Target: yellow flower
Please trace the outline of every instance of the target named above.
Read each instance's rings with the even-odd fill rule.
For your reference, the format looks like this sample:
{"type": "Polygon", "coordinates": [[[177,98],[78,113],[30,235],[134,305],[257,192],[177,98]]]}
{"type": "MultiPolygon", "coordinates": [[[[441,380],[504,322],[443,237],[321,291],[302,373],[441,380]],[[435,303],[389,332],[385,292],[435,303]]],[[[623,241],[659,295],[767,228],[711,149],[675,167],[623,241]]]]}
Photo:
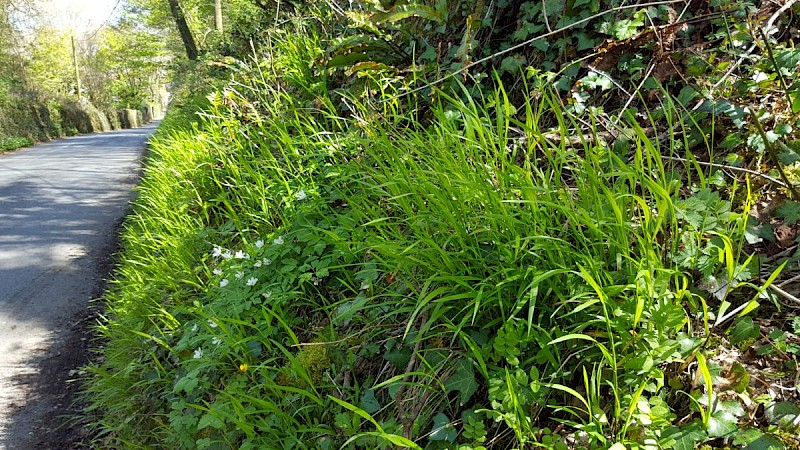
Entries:
{"type": "Polygon", "coordinates": [[[239,370],[242,372],[247,372],[248,368],[249,368],[247,364],[246,363],[242,363],[241,365],[240,363],[239,370]]]}

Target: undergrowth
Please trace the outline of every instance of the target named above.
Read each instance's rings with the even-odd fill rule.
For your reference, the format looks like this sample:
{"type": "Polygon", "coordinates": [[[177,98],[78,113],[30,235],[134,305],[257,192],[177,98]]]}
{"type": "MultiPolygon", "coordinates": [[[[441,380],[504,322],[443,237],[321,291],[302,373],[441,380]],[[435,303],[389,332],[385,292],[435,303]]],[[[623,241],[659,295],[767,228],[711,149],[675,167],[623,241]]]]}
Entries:
{"type": "MultiPolygon", "coordinates": [[[[307,69],[322,47],[313,33],[300,29],[283,37],[266,57],[231,65],[232,82],[212,94],[198,121],[168,118],[153,143],[134,212],[125,224],[123,255],[107,301],[106,319],[99,328],[105,343],[84,387],[100,447],[249,448],[693,448],[696,442],[742,446],[758,440],[779,446],[793,419],[767,430],[748,416],[724,381],[730,379],[714,360],[714,340],[731,321],[758,308],[777,272],[764,279],[744,246],[752,197],[749,184],[734,182],[723,193],[689,148],[712,149],[686,110],[665,94],[659,110],[644,116],[681,132],[654,138],[635,117],[620,117],[613,142],[602,141],[593,108],[578,113],[563,102],[546,77],[528,77],[529,97],[512,102],[500,80],[476,97],[469,90],[437,91],[423,112],[401,82],[383,83],[374,96],[329,95],[324,81],[307,69]]],[[[792,405],[761,398],[763,405],[790,414],[792,405]]]]}

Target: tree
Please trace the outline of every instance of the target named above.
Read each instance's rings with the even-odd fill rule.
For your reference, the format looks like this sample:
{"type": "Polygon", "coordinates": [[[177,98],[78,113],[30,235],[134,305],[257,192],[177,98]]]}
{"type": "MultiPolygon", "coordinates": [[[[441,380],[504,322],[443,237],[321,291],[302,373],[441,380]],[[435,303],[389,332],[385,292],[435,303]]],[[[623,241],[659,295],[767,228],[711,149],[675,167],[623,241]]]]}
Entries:
{"type": "Polygon", "coordinates": [[[176,23],[177,28],[183,42],[187,56],[191,60],[196,60],[198,57],[198,52],[196,44],[181,7],[177,0],[168,0],[171,13],[176,23]]]}
{"type": "Polygon", "coordinates": [[[215,0],[214,6],[215,16],[215,25],[216,31],[222,34],[224,31],[223,27],[222,4],[222,0],[215,0]]]}

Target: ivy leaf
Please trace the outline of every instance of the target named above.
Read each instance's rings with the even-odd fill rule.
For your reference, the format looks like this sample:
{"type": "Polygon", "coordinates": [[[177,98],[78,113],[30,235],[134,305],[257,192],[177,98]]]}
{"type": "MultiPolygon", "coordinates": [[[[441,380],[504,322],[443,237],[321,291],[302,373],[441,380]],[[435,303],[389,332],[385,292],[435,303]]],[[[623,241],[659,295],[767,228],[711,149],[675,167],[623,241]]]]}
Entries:
{"type": "Polygon", "coordinates": [[[770,422],[779,424],[782,428],[789,428],[795,426],[800,420],[800,407],[791,402],[779,402],[768,406],[765,410],[765,415],[770,422]]]}
{"type": "Polygon", "coordinates": [[[742,317],[735,320],[733,329],[731,331],[730,336],[732,344],[737,345],[745,341],[752,339],[757,339],[760,335],[760,327],[757,326],[750,317],[742,317]]]}
{"type": "Polygon", "coordinates": [[[445,388],[447,392],[455,391],[459,391],[459,401],[462,406],[468,402],[478,388],[478,384],[475,379],[473,366],[467,359],[459,359],[455,365],[455,370],[445,383],[445,388]]]}
{"type": "Polygon", "coordinates": [[[703,431],[701,423],[696,421],[681,427],[672,426],[668,428],[662,433],[662,437],[659,443],[663,448],[671,448],[677,450],[694,450],[696,443],[704,442],[708,439],[708,435],[703,431]]]}
{"type": "Polygon", "coordinates": [[[738,430],[738,420],[734,415],[727,411],[723,410],[719,410],[714,412],[709,420],[707,431],[709,436],[713,438],[722,437],[730,435],[738,430]]]}
{"type": "Polygon", "coordinates": [[[459,434],[446,415],[442,413],[437,413],[433,419],[433,427],[428,439],[432,441],[441,441],[454,442],[459,434]]]}
{"type": "Polygon", "coordinates": [[[370,389],[367,389],[361,398],[361,408],[369,414],[373,414],[380,410],[381,406],[379,402],[375,396],[374,390],[370,389]]]}
{"type": "Polygon", "coordinates": [[[782,450],[786,447],[781,442],[781,441],[757,429],[751,428],[747,428],[737,432],[732,443],[738,447],[745,448],[748,450],[782,450]]]}
{"type": "Polygon", "coordinates": [[[776,215],[782,218],[786,221],[786,225],[791,225],[799,221],[800,221],[800,202],[786,201],[776,210],[776,215]]]}

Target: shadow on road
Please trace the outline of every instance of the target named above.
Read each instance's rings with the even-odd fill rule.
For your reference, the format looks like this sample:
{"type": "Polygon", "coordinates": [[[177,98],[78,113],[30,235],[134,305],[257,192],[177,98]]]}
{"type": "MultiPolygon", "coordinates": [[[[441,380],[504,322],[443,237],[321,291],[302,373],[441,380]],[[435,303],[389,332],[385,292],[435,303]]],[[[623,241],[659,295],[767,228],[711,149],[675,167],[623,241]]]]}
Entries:
{"type": "Polygon", "coordinates": [[[80,136],[52,142],[0,156],[0,448],[15,449],[71,448],[82,438],[80,427],[69,425],[63,416],[73,413],[71,404],[78,386],[68,381],[77,377],[77,369],[87,362],[87,347],[91,338],[88,328],[96,321],[88,306],[89,300],[100,296],[112,266],[112,256],[117,242],[118,226],[128,209],[146,141],[156,125],[151,123],[147,128],[80,136]]]}

